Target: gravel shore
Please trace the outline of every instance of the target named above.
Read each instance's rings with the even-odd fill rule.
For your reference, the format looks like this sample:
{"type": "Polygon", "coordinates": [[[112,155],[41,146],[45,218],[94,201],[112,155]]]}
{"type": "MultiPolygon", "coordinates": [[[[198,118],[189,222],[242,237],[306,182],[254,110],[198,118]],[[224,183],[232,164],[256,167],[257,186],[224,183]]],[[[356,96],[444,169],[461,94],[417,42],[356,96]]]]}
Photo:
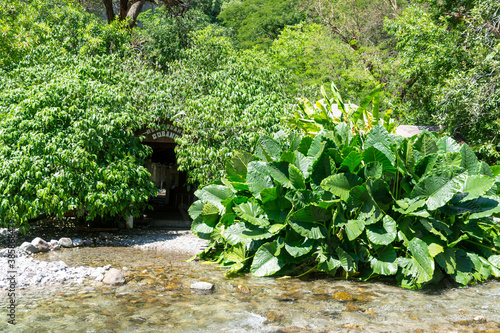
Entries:
{"type": "MultiPolygon", "coordinates": [[[[48,242],[59,237],[73,237],[73,243],[79,237],[77,242],[93,247],[105,246],[122,247],[133,247],[145,250],[151,250],[163,252],[180,252],[192,254],[196,254],[205,248],[207,242],[198,238],[189,230],[149,229],[133,229],[131,230],[123,230],[113,233],[108,232],[90,233],[76,233],[72,231],[55,231],[39,230],[38,234],[24,235],[17,235],[17,244],[42,236],[51,238],[43,239],[48,242]]],[[[15,271],[15,288],[22,289],[39,284],[72,283],[82,284],[84,279],[102,280],[111,266],[97,267],[68,267],[63,261],[47,262],[34,259],[30,254],[17,247],[14,252],[7,248],[7,233],[0,230],[0,277],[0,289],[8,290],[12,285],[12,274],[9,275],[8,271],[15,271]],[[15,264],[14,269],[10,264],[15,264]]]]}

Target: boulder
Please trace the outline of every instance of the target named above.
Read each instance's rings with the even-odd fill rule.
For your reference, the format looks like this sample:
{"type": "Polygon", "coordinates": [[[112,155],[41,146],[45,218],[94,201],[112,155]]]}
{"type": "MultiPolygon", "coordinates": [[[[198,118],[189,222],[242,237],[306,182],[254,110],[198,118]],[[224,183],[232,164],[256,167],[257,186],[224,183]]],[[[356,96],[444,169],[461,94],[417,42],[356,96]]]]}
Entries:
{"type": "Polygon", "coordinates": [[[59,243],[62,247],[69,248],[73,247],[73,241],[69,238],[61,238],[59,241],[59,243]]]}
{"type": "Polygon", "coordinates": [[[106,284],[115,285],[121,285],[125,283],[125,277],[123,273],[119,270],[114,268],[110,268],[106,273],[102,282],[106,284]]]}
{"type": "Polygon", "coordinates": [[[27,242],[25,242],[20,246],[20,250],[21,249],[29,253],[38,253],[40,250],[36,246],[31,243],[27,242]]]}
{"type": "Polygon", "coordinates": [[[83,240],[78,238],[72,240],[74,241],[72,242],[74,247],[78,247],[83,245],[83,240]]]}
{"type": "Polygon", "coordinates": [[[397,134],[404,137],[411,137],[415,135],[418,135],[421,131],[425,129],[432,132],[439,132],[442,128],[438,126],[424,126],[404,125],[398,125],[396,129],[396,134],[397,134]]]}
{"type": "Polygon", "coordinates": [[[40,252],[48,252],[50,249],[50,245],[44,240],[39,237],[34,238],[31,243],[32,244],[38,248],[40,252]]]}

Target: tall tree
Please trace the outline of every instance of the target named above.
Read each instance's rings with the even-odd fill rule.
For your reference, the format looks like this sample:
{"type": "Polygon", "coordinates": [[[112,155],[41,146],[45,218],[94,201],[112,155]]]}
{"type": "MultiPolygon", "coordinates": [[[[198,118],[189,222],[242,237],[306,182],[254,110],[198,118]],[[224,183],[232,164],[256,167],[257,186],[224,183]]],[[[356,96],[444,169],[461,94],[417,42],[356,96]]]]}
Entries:
{"type": "MultiPolygon", "coordinates": [[[[155,2],[152,0],[119,0],[119,7],[118,14],[116,14],[113,5],[113,0],[102,0],[106,11],[106,15],[109,23],[113,21],[118,16],[119,20],[130,19],[130,26],[135,26],[137,18],[146,2],[155,2]]],[[[172,16],[176,16],[181,15],[190,7],[187,3],[180,0],[162,0],[161,3],[163,3],[169,11],[172,16]]]]}

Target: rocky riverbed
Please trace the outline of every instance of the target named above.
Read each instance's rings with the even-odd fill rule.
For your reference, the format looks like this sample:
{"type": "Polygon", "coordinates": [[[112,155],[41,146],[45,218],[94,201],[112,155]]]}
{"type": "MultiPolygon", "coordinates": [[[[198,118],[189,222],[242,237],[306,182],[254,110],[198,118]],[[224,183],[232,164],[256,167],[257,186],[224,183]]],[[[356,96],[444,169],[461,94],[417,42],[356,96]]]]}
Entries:
{"type": "Polygon", "coordinates": [[[101,267],[68,267],[63,261],[48,262],[35,259],[45,252],[54,251],[75,251],[82,247],[98,247],[102,246],[119,247],[133,247],[145,250],[152,250],[162,252],[169,252],[173,251],[194,254],[199,252],[206,246],[206,242],[196,237],[189,230],[149,229],[142,229],[122,230],[115,232],[77,232],[73,230],[38,228],[25,235],[14,232],[17,248],[9,248],[9,242],[13,237],[9,230],[0,228],[0,271],[5,272],[16,272],[12,274],[0,274],[0,289],[8,289],[14,279],[10,277],[15,276],[16,288],[23,289],[34,285],[63,283],[80,284],[87,280],[109,284],[124,284],[124,276],[121,271],[108,265],[101,267]]]}

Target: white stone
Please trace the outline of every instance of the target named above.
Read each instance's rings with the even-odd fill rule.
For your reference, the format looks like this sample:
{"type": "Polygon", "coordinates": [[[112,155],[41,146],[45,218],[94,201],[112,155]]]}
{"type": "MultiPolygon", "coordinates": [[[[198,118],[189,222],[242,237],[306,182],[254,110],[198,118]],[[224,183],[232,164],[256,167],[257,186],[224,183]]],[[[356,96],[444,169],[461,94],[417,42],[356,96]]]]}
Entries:
{"type": "Polygon", "coordinates": [[[206,282],[194,282],[196,283],[192,283],[190,287],[192,289],[204,291],[209,291],[213,289],[213,284],[206,282]]]}
{"type": "Polygon", "coordinates": [[[119,270],[114,268],[110,268],[108,272],[107,271],[104,278],[102,281],[103,283],[113,285],[120,285],[125,283],[125,277],[123,273],[119,270]]]}
{"type": "Polygon", "coordinates": [[[20,246],[20,250],[21,249],[29,253],[38,253],[40,250],[36,246],[31,243],[27,242],[25,242],[20,246]]]}
{"type": "Polygon", "coordinates": [[[62,247],[69,248],[73,247],[73,243],[71,239],[69,238],[61,238],[60,240],[59,238],[59,243],[62,247]]]}
{"type": "Polygon", "coordinates": [[[44,240],[39,237],[34,238],[31,243],[32,244],[38,248],[40,252],[48,252],[50,249],[50,245],[44,240]]]}

